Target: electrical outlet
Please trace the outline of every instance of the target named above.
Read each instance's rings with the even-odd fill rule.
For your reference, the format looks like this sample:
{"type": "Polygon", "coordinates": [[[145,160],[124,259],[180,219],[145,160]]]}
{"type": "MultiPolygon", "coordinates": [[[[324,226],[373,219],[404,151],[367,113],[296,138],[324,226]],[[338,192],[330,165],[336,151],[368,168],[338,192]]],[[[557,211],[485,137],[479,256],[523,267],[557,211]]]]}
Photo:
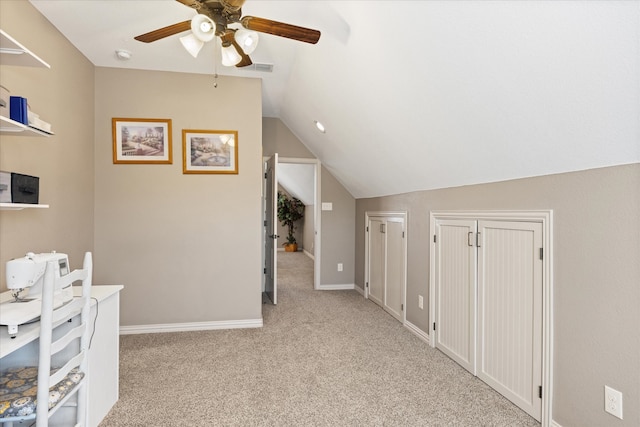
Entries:
{"type": "Polygon", "coordinates": [[[622,393],[605,385],[604,389],[605,403],[605,411],[623,420],[623,397],[622,393]]]}
{"type": "Polygon", "coordinates": [[[418,305],[420,309],[421,309],[425,308],[423,306],[423,297],[424,296],[420,295],[418,297],[418,305]]]}
{"type": "Polygon", "coordinates": [[[343,270],[343,265],[342,263],[338,263],[337,266],[337,270],[338,272],[342,272],[343,270]]]}

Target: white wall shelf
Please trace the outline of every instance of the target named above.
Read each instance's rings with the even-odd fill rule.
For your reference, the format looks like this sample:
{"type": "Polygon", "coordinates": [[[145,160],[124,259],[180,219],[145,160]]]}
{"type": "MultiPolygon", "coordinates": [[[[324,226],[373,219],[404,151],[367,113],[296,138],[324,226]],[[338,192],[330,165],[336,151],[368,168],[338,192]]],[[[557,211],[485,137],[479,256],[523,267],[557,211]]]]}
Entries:
{"type": "Polygon", "coordinates": [[[0,65],[7,65],[26,66],[51,68],[51,66],[2,30],[0,28],[0,65]]]}
{"type": "Polygon", "coordinates": [[[54,133],[47,132],[23,124],[19,122],[13,120],[4,116],[0,116],[0,134],[9,134],[19,136],[41,136],[46,137],[54,135],[54,133]]]}
{"type": "MultiPolygon", "coordinates": [[[[6,65],[36,67],[46,68],[51,69],[50,65],[36,55],[5,32],[0,29],[0,65],[6,65]]],[[[4,116],[0,116],[0,134],[23,136],[49,136],[54,134],[52,133],[33,128],[13,120],[4,116]]]]}
{"type": "MultiPolygon", "coordinates": [[[[16,40],[0,29],[0,65],[38,67],[50,69],[50,65],[36,55],[16,40]]],[[[49,136],[54,134],[48,132],[33,128],[4,116],[0,116],[0,134],[23,136],[49,136]]],[[[0,210],[11,210],[38,209],[49,208],[49,205],[43,204],[7,203],[0,203],[0,210]]]]}
{"type": "Polygon", "coordinates": [[[24,209],[33,208],[40,209],[49,208],[49,205],[43,204],[38,204],[18,203],[0,203],[0,210],[20,210],[24,209]]]}

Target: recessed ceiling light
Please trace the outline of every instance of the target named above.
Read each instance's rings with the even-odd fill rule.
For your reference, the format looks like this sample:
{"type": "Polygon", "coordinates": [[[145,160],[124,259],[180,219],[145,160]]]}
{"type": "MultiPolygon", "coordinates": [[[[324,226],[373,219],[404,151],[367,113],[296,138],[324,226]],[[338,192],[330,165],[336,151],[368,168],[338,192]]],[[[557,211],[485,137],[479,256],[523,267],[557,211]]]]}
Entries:
{"type": "Polygon", "coordinates": [[[317,128],[320,132],[325,133],[326,130],[323,124],[317,120],[314,122],[317,128]]]}
{"type": "Polygon", "coordinates": [[[132,55],[130,51],[120,49],[115,51],[116,57],[121,60],[125,61],[130,59],[132,55]]]}

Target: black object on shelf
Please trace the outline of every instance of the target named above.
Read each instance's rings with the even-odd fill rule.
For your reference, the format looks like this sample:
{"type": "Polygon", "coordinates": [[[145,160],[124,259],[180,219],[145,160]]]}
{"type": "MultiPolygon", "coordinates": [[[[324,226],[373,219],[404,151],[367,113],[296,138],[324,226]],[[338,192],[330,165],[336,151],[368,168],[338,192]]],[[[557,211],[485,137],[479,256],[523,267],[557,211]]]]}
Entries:
{"type": "Polygon", "coordinates": [[[14,173],[11,173],[11,198],[12,203],[16,203],[39,204],[39,178],[32,176],[14,173]]]}

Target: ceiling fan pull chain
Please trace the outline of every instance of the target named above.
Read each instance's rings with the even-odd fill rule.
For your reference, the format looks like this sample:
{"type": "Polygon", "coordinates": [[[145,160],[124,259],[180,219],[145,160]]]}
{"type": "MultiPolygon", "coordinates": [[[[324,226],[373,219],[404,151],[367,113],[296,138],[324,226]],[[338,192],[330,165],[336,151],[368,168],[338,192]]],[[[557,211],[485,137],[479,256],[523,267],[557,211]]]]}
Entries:
{"type": "Polygon", "coordinates": [[[214,88],[217,88],[218,84],[217,81],[218,77],[217,70],[217,55],[218,45],[217,40],[214,40],[214,85],[213,83],[214,88]]]}

